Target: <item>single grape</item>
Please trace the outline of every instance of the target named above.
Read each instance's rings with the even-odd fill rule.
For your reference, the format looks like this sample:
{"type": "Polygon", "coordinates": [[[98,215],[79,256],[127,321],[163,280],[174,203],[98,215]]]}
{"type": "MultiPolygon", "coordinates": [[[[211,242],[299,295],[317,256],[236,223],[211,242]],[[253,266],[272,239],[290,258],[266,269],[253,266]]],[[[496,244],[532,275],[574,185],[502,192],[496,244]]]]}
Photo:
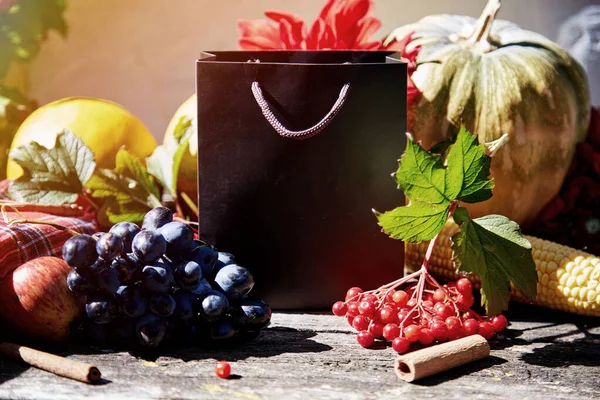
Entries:
{"type": "Polygon", "coordinates": [[[84,268],[86,270],[90,273],[94,275],[98,275],[99,273],[105,269],[109,268],[111,262],[98,258],[92,265],[84,268]]]}
{"type": "Polygon", "coordinates": [[[373,334],[365,330],[360,332],[359,332],[357,336],[357,341],[361,346],[366,348],[372,346],[374,343],[374,338],[373,334]]]}
{"type": "Polygon", "coordinates": [[[162,255],[165,253],[167,244],[164,238],[160,233],[154,231],[150,231],[142,231],[135,236],[132,243],[132,248],[135,255],[140,262],[147,264],[154,262],[162,255]]]}
{"type": "Polygon", "coordinates": [[[106,232],[97,232],[91,235],[96,241],[102,237],[106,232]]]}
{"type": "Polygon", "coordinates": [[[85,234],[79,234],[68,239],[64,244],[62,250],[62,258],[72,267],[87,267],[93,264],[97,260],[98,256],[96,252],[96,240],[90,236],[85,234]]]}
{"type": "Polygon", "coordinates": [[[377,309],[377,308],[374,302],[370,301],[363,301],[359,303],[359,313],[369,318],[373,317],[377,309]]]}
{"type": "Polygon", "coordinates": [[[410,342],[404,337],[396,337],[392,342],[392,349],[395,351],[400,354],[404,354],[405,353],[409,350],[410,346],[410,342]]]}
{"type": "Polygon", "coordinates": [[[199,296],[203,296],[212,291],[213,289],[209,282],[204,278],[202,278],[201,280],[200,278],[198,285],[190,291],[193,293],[199,296]]]}
{"type": "Polygon", "coordinates": [[[174,284],[174,277],[170,268],[166,266],[158,264],[145,266],[142,271],[142,281],[145,288],[149,291],[155,293],[165,293],[169,292],[174,284]]]}
{"type": "Polygon", "coordinates": [[[145,347],[157,347],[164,339],[167,333],[168,326],[166,320],[153,314],[146,314],[138,319],[135,326],[135,332],[138,343],[145,347]]]}
{"type": "Polygon", "coordinates": [[[230,364],[226,361],[220,361],[216,364],[215,369],[215,373],[219,378],[226,379],[229,377],[231,372],[231,368],[230,364]]]}
{"type": "Polygon", "coordinates": [[[384,326],[383,331],[383,336],[386,340],[391,342],[392,341],[397,337],[400,335],[400,329],[398,325],[394,323],[389,323],[384,326]]]}
{"type": "Polygon", "coordinates": [[[236,322],[245,329],[252,330],[256,330],[261,329],[269,325],[272,315],[272,311],[269,305],[263,301],[259,300],[243,300],[240,304],[241,310],[242,312],[236,322]]]}
{"type": "Polygon", "coordinates": [[[237,330],[235,329],[230,321],[222,321],[213,326],[210,331],[210,339],[218,341],[225,340],[233,338],[237,334],[237,330]]]}
{"type": "Polygon", "coordinates": [[[137,318],[141,316],[147,311],[148,301],[141,289],[136,286],[121,286],[117,291],[117,300],[123,313],[128,317],[133,318],[137,318]]]}
{"type": "Polygon", "coordinates": [[[69,273],[67,277],[67,283],[69,290],[73,293],[81,295],[89,295],[93,293],[96,289],[96,283],[94,277],[90,274],[76,269],[72,269],[69,273]]]}
{"type": "Polygon", "coordinates": [[[197,302],[197,296],[194,294],[186,291],[178,290],[173,296],[176,302],[175,310],[173,315],[177,320],[186,324],[191,322],[196,312],[197,308],[196,304],[197,302]]]}
{"type": "Polygon", "coordinates": [[[207,294],[202,300],[200,310],[201,314],[208,320],[213,320],[218,318],[224,314],[228,310],[229,306],[229,302],[227,298],[223,293],[214,290],[207,294]]]}
{"type": "Polygon", "coordinates": [[[407,305],[409,298],[408,294],[404,291],[402,290],[398,290],[393,294],[393,298],[394,304],[395,302],[398,307],[403,307],[407,305]]]}
{"type": "Polygon", "coordinates": [[[199,264],[193,261],[188,261],[180,264],[175,268],[174,275],[175,281],[180,288],[187,290],[193,290],[198,286],[199,282],[202,277],[202,270],[199,264]]]}
{"type": "Polygon", "coordinates": [[[120,282],[123,284],[128,284],[136,281],[141,278],[141,268],[133,254],[124,254],[114,260],[111,264],[111,268],[115,269],[118,273],[120,282]]]}
{"type": "Polygon", "coordinates": [[[500,332],[507,328],[507,320],[505,316],[500,314],[500,315],[493,316],[491,320],[491,324],[493,325],[495,333],[496,332],[500,332]]]}
{"type": "Polygon", "coordinates": [[[111,227],[109,232],[121,238],[123,245],[123,252],[128,253],[132,253],[132,242],[134,237],[140,232],[140,228],[134,223],[130,222],[120,222],[111,227]]]}
{"type": "Polygon", "coordinates": [[[460,294],[472,294],[472,290],[473,290],[472,284],[469,279],[465,278],[462,278],[456,281],[456,287],[460,294]]]}
{"type": "Polygon", "coordinates": [[[97,285],[99,289],[105,292],[110,294],[114,294],[117,290],[121,284],[119,280],[119,275],[116,269],[110,268],[105,268],[98,272],[97,277],[97,285]]]}
{"type": "Polygon", "coordinates": [[[193,240],[193,232],[189,225],[181,222],[170,222],[158,228],[158,232],[164,237],[167,244],[167,253],[172,254],[176,254],[189,248],[193,240]]]}
{"type": "Polygon", "coordinates": [[[147,230],[156,230],[165,225],[173,221],[173,212],[169,208],[163,207],[156,207],[146,213],[143,220],[142,229],[147,230]]]}
{"type": "Polygon", "coordinates": [[[96,251],[99,256],[103,259],[109,261],[114,260],[123,250],[123,242],[121,238],[113,233],[106,233],[101,237],[97,240],[96,247],[96,251]]]}
{"type": "Polygon", "coordinates": [[[473,335],[478,333],[479,329],[479,322],[474,319],[468,319],[464,321],[463,322],[463,329],[465,336],[468,336],[473,335]]]}
{"type": "Polygon", "coordinates": [[[353,320],[352,325],[357,331],[365,331],[369,328],[370,319],[364,315],[363,315],[358,314],[353,320]]]}
{"type": "Polygon", "coordinates": [[[348,309],[346,304],[342,301],[338,301],[333,304],[332,309],[333,314],[337,316],[342,316],[346,315],[347,309],[348,309]]]}
{"type": "Polygon", "coordinates": [[[176,303],[173,297],[168,294],[164,293],[162,294],[157,294],[150,297],[149,302],[149,308],[151,312],[160,317],[168,317],[172,315],[175,311],[176,303]]]}
{"type": "Polygon", "coordinates": [[[215,283],[220,290],[229,298],[233,300],[236,300],[245,298],[254,286],[254,280],[252,274],[246,269],[233,263],[221,269],[215,276],[215,283]]]}
{"type": "Polygon", "coordinates": [[[109,297],[105,296],[96,296],[91,298],[90,298],[88,302],[85,307],[87,316],[93,323],[98,324],[108,324],[116,315],[118,309],[113,299],[109,297]]]}
{"type": "Polygon", "coordinates": [[[479,331],[478,333],[486,339],[490,339],[494,336],[495,332],[493,325],[490,322],[484,321],[479,324],[479,331]]]}
{"type": "Polygon", "coordinates": [[[428,328],[422,328],[418,333],[418,341],[424,345],[428,345],[432,343],[435,339],[434,335],[432,330],[428,328]]]}
{"type": "Polygon", "coordinates": [[[198,241],[193,241],[187,252],[183,255],[186,260],[197,262],[201,267],[203,276],[207,278],[212,278],[215,273],[214,269],[218,259],[218,253],[214,247],[207,245],[199,245],[198,241]]]}
{"type": "Polygon", "coordinates": [[[378,338],[383,336],[383,332],[384,324],[378,321],[374,320],[373,320],[369,323],[368,330],[371,334],[372,333],[375,338],[378,338]]]}
{"type": "Polygon", "coordinates": [[[413,324],[408,326],[404,328],[404,335],[409,342],[415,342],[419,340],[419,334],[421,330],[421,327],[413,324]]]}
{"type": "Polygon", "coordinates": [[[218,252],[218,258],[217,263],[215,267],[215,272],[217,272],[225,266],[233,264],[235,264],[235,259],[233,255],[233,254],[225,252],[218,252]]]}
{"type": "Polygon", "coordinates": [[[363,292],[361,288],[357,287],[353,287],[349,289],[348,290],[345,299],[345,301],[347,301],[351,299],[354,301],[358,301],[358,299],[357,295],[358,295],[363,292]]]}

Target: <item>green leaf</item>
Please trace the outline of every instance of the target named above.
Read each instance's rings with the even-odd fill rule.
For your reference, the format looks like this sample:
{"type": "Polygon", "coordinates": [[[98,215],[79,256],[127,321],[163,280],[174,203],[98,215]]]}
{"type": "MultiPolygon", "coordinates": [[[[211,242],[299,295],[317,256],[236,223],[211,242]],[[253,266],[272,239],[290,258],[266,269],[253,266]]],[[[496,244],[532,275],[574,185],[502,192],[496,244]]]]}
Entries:
{"type": "Polygon", "coordinates": [[[446,180],[450,183],[447,187],[446,195],[450,198],[469,203],[474,203],[487,200],[492,197],[492,190],[494,186],[493,180],[488,178],[490,173],[491,158],[487,156],[485,146],[478,144],[477,136],[470,134],[463,125],[458,134],[455,142],[450,148],[447,158],[446,180]]]}
{"type": "Polygon", "coordinates": [[[117,152],[116,159],[116,165],[115,172],[133,180],[140,184],[142,186],[149,196],[148,203],[153,203],[155,199],[160,199],[160,191],[140,159],[133,155],[123,148],[117,152]]]}
{"type": "Polygon", "coordinates": [[[519,224],[501,215],[491,215],[473,220],[469,216],[465,208],[457,208],[454,214],[455,220],[460,226],[461,230],[452,237],[455,260],[458,269],[476,274],[481,278],[482,286],[482,302],[486,307],[488,315],[496,315],[502,312],[507,306],[510,295],[510,282],[529,299],[535,299],[537,290],[537,274],[530,243],[521,234],[519,224]]]}
{"type": "Polygon", "coordinates": [[[442,230],[448,217],[449,208],[449,204],[439,205],[429,204],[416,201],[407,206],[399,208],[383,213],[374,212],[384,232],[394,239],[398,239],[413,243],[430,240],[442,230]]]}
{"type": "Polygon", "coordinates": [[[106,199],[104,209],[109,220],[112,223],[128,220],[134,222],[138,222],[142,220],[145,213],[151,209],[161,205],[160,201],[154,194],[149,192],[146,187],[135,180],[123,174],[107,169],[98,169],[89,181],[86,186],[92,193],[92,197],[106,199]]]}
{"type": "Polygon", "coordinates": [[[399,168],[395,175],[396,180],[399,186],[404,192],[406,196],[413,200],[436,204],[444,204],[448,203],[452,200],[445,195],[446,189],[446,174],[445,169],[442,164],[442,158],[438,155],[429,153],[416,143],[408,135],[407,146],[405,152],[400,159],[399,168]]]}
{"type": "Polygon", "coordinates": [[[191,120],[183,116],[178,123],[175,132],[179,138],[178,142],[171,142],[166,145],[161,145],[156,148],[150,157],[146,159],[148,170],[172,196],[177,197],[177,180],[182,159],[188,149],[191,136],[194,132],[191,128],[191,120]]]}
{"type": "Polygon", "coordinates": [[[83,187],[90,179],[96,166],[93,153],[85,144],[70,131],[66,130],[57,136],[55,147],[49,149],[36,142],[32,142],[14,149],[9,156],[22,167],[24,171],[23,175],[12,183],[9,189],[9,194],[13,200],[43,204],[61,204],[74,202],[82,191],[83,187]]]}

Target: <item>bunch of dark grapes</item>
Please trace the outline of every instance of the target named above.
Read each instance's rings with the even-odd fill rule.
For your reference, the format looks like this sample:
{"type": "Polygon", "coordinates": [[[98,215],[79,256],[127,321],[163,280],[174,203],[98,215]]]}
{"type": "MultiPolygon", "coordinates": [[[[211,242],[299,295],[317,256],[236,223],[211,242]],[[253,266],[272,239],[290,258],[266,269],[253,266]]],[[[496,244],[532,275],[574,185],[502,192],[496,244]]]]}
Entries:
{"type": "Polygon", "coordinates": [[[152,348],[166,342],[183,343],[202,341],[223,341],[256,337],[262,328],[270,324],[271,309],[265,302],[246,298],[254,285],[253,275],[245,268],[237,265],[232,254],[217,251],[214,247],[194,238],[193,232],[187,224],[173,221],[173,213],[166,207],[157,207],[146,214],[141,228],[130,222],[117,223],[106,233],[74,236],[65,243],[62,250],[63,258],[73,269],[67,277],[68,288],[76,295],[84,296],[86,300],[83,329],[87,337],[96,343],[115,342],[152,348]]]}
{"type": "Polygon", "coordinates": [[[479,334],[488,340],[507,327],[507,320],[502,314],[488,319],[481,316],[471,309],[474,303],[472,282],[465,278],[441,286],[428,275],[414,285],[410,285],[403,290],[397,289],[406,279],[387,285],[373,291],[364,292],[358,287],[349,288],[344,302],[340,301],[333,304],[332,311],[336,316],[345,316],[349,324],[358,331],[357,340],[362,347],[372,347],[376,341],[390,342],[393,349],[400,354],[408,352],[413,344],[428,345],[454,340],[470,335],[479,334]]]}

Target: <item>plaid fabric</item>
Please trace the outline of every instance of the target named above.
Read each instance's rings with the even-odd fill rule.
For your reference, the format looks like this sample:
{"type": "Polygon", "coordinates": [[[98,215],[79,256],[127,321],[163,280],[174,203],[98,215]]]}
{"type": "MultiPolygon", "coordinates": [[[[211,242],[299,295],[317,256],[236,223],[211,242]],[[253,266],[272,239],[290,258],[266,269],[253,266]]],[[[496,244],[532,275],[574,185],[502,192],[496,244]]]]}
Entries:
{"type": "MultiPolygon", "coordinates": [[[[70,233],[49,225],[27,223],[15,224],[9,227],[4,219],[0,217],[0,281],[20,265],[30,260],[43,256],[61,256],[62,247],[65,241],[71,237],[70,233]]],[[[8,220],[24,218],[31,220],[51,222],[73,230],[79,233],[93,234],[96,230],[96,225],[92,219],[59,216],[38,212],[21,212],[20,215],[14,212],[6,212],[8,220]]]]}

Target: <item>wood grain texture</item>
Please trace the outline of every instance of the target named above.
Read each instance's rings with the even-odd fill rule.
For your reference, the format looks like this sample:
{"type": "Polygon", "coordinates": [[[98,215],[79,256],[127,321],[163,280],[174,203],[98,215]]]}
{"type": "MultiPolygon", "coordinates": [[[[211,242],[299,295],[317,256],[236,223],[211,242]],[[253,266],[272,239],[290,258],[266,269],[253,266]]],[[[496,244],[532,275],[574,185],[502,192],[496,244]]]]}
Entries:
{"type": "Polygon", "coordinates": [[[197,348],[166,352],[156,359],[144,360],[126,353],[72,346],[53,350],[62,355],[98,366],[106,380],[103,384],[91,386],[59,377],[0,358],[0,399],[62,399],[85,398],[110,400],[127,398],[166,399],[373,399],[426,398],[464,399],[469,398],[570,399],[590,399],[598,396],[597,372],[600,360],[600,320],[573,316],[515,304],[515,310],[508,314],[511,324],[505,335],[492,341],[489,357],[413,383],[402,382],[394,374],[394,360],[398,357],[391,348],[363,349],[356,342],[356,336],[343,318],[326,315],[283,313],[274,313],[272,326],[266,329],[256,340],[241,347],[215,349],[197,348]],[[215,362],[221,359],[231,362],[234,379],[223,380],[214,375],[215,362]]]}

